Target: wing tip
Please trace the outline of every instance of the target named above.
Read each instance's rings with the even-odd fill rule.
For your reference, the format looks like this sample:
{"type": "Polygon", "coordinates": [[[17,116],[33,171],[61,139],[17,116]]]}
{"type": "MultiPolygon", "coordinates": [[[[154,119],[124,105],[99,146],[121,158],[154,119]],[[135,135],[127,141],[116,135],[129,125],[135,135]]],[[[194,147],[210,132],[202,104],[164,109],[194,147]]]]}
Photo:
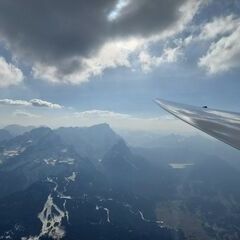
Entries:
{"type": "Polygon", "coordinates": [[[168,104],[168,101],[164,100],[160,98],[156,98],[154,101],[156,104],[160,106],[160,107],[165,109],[168,104]]]}

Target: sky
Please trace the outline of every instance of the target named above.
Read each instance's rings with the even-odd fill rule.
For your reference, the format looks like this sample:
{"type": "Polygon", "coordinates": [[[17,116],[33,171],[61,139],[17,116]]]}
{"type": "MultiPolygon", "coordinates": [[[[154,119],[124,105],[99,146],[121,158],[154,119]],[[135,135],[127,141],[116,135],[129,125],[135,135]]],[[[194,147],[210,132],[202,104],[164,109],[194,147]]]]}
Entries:
{"type": "Polygon", "coordinates": [[[34,125],[46,125],[51,127],[68,126],[86,126],[106,122],[114,128],[138,131],[191,134],[197,131],[165,113],[152,101],[158,98],[200,106],[207,105],[213,108],[240,112],[240,82],[239,78],[240,68],[240,0],[234,0],[93,0],[89,1],[77,0],[43,0],[39,1],[25,0],[1,0],[0,5],[0,109],[1,115],[0,126],[11,124],[34,125]]]}

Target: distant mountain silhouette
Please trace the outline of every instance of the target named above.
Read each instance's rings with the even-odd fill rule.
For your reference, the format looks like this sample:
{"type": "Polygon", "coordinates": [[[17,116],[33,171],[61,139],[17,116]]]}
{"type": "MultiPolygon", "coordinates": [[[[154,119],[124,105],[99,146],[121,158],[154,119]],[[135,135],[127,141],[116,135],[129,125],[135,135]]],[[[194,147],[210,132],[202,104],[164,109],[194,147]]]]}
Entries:
{"type": "Polygon", "coordinates": [[[60,128],[55,130],[56,134],[60,136],[62,140],[65,144],[72,145],[75,149],[81,156],[90,158],[96,160],[100,159],[120,138],[109,126],[108,124],[101,124],[90,127],[82,127],[64,128],[60,128]]]}

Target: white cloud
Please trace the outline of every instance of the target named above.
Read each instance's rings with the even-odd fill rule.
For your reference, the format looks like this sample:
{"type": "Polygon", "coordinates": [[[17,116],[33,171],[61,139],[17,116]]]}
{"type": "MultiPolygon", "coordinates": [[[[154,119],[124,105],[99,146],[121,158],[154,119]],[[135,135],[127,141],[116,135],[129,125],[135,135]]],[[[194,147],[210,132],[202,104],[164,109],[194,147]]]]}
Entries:
{"type": "Polygon", "coordinates": [[[23,100],[19,100],[5,99],[0,99],[0,105],[6,105],[21,106],[31,106],[31,104],[27,101],[23,100]]]}
{"type": "Polygon", "coordinates": [[[61,105],[53,103],[39,99],[33,99],[29,101],[32,106],[37,107],[44,107],[54,109],[61,109],[62,107],[61,105]]]}
{"type": "Polygon", "coordinates": [[[40,99],[33,99],[28,101],[24,100],[20,100],[6,99],[0,99],[0,105],[12,106],[16,106],[29,107],[29,106],[36,107],[43,107],[53,109],[60,109],[64,107],[58,104],[53,103],[46,101],[44,101],[40,99]]]}
{"type": "Polygon", "coordinates": [[[144,72],[148,72],[152,70],[151,69],[165,63],[172,63],[177,61],[180,55],[181,56],[182,54],[181,47],[177,47],[173,48],[165,48],[162,55],[158,57],[154,56],[151,56],[147,50],[144,50],[140,52],[139,57],[139,61],[141,65],[141,67],[144,72]]]}
{"type": "Polygon", "coordinates": [[[131,118],[131,116],[127,114],[119,113],[110,111],[102,110],[88,110],[90,111],[76,112],[74,114],[75,117],[84,118],[131,118]]]}
{"type": "Polygon", "coordinates": [[[33,68],[33,74],[35,78],[39,78],[54,83],[62,83],[79,84],[88,81],[90,77],[101,75],[104,70],[106,69],[120,67],[131,67],[131,64],[129,58],[132,53],[138,49],[145,43],[143,39],[132,38],[127,40],[118,40],[106,43],[94,57],[87,58],[83,59],[78,59],[76,58],[71,60],[78,62],[78,64],[84,66],[70,74],[63,74],[59,73],[59,69],[55,66],[50,66],[42,64],[36,64],[33,68]]]}
{"type": "Polygon", "coordinates": [[[12,64],[11,63],[7,63],[5,59],[2,57],[0,57],[0,88],[8,87],[12,85],[16,85],[20,84],[23,80],[24,76],[21,70],[12,64]]]}
{"type": "Polygon", "coordinates": [[[19,117],[35,118],[41,117],[39,115],[33,114],[29,112],[25,111],[17,110],[13,112],[13,115],[19,117]]]}
{"type": "Polygon", "coordinates": [[[204,25],[202,28],[198,38],[200,40],[208,40],[213,39],[217,37],[223,36],[232,32],[239,27],[240,23],[240,19],[235,17],[234,15],[227,15],[229,16],[224,16],[212,19],[214,20],[204,25]]]}
{"type": "MultiPolygon", "coordinates": [[[[238,25],[238,27],[237,28],[233,28],[231,33],[230,33],[226,36],[221,37],[220,39],[215,42],[212,43],[209,48],[205,56],[201,57],[199,61],[199,66],[205,68],[208,72],[212,74],[229,71],[231,69],[240,67],[240,40],[239,42],[240,36],[240,25],[238,25]]],[[[235,22],[237,20],[231,19],[235,22]]],[[[239,24],[240,23],[240,18],[239,20],[239,24]]]]}

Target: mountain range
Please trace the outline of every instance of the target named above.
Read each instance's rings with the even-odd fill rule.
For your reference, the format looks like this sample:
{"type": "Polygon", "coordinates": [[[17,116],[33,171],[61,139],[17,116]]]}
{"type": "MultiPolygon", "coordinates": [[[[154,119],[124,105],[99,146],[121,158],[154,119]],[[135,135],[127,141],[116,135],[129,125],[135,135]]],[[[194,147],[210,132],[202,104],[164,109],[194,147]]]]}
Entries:
{"type": "Polygon", "coordinates": [[[12,131],[10,126],[0,131],[0,239],[42,240],[47,239],[159,239],[165,240],[198,239],[239,239],[240,233],[239,227],[240,217],[239,208],[240,192],[237,187],[240,179],[239,171],[224,160],[216,156],[202,154],[193,150],[188,152],[184,162],[184,153],[178,154],[177,150],[160,154],[154,150],[138,148],[132,148],[105,123],[91,127],[51,129],[45,126],[41,128],[14,126],[12,131]]]}

